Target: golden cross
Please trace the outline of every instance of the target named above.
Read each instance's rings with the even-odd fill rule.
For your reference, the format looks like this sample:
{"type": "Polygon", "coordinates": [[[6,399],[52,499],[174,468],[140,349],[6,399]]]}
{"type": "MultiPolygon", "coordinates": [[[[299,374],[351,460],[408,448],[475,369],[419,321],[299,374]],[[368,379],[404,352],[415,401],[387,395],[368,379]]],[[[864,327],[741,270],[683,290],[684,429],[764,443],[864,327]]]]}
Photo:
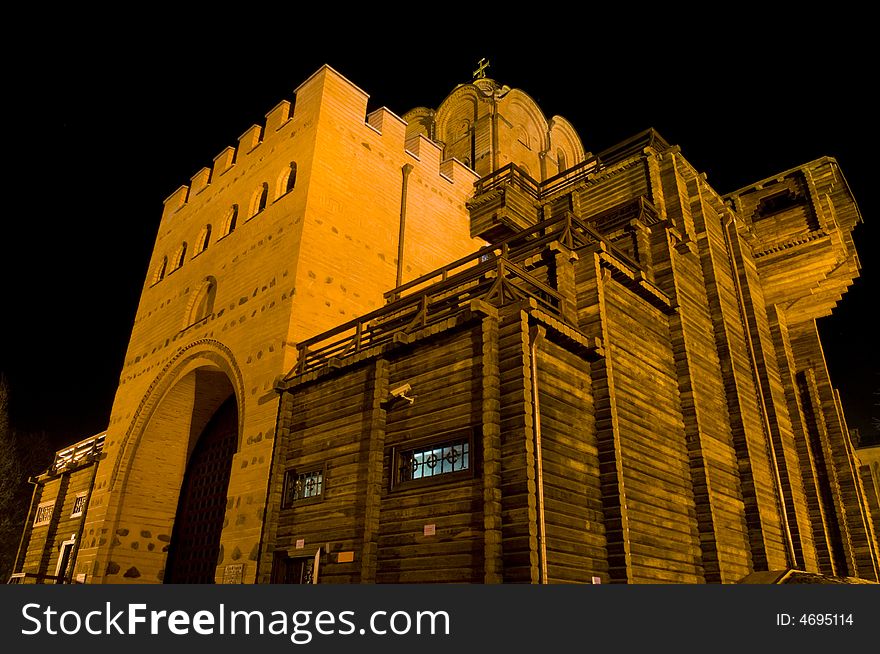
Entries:
{"type": "Polygon", "coordinates": [[[481,79],[486,77],[486,69],[489,67],[490,63],[486,58],[481,58],[478,63],[477,68],[473,73],[473,80],[481,79]]]}

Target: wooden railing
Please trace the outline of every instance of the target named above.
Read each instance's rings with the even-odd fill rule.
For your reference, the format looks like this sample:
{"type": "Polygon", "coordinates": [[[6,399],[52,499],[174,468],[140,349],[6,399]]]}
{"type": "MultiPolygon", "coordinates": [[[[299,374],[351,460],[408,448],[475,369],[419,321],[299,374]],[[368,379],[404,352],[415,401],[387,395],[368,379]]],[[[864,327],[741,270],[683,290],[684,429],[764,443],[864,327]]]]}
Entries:
{"type": "Polygon", "coordinates": [[[510,284],[520,296],[532,298],[547,311],[558,314],[561,299],[557,292],[519,264],[505,257],[492,253],[487,258],[473,266],[447,276],[436,283],[393,301],[386,306],[298,344],[298,360],[294,374],[302,374],[344,356],[348,356],[393,340],[396,334],[436,324],[458,313],[473,300],[489,296],[502,283],[510,284]]]}
{"type": "Polygon", "coordinates": [[[63,469],[72,467],[100,453],[103,448],[106,432],[92,436],[56,452],[50,471],[54,473],[58,472],[63,469]]]}
{"type": "Polygon", "coordinates": [[[598,171],[600,167],[600,162],[598,157],[594,156],[543,181],[540,188],[541,198],[545,199],[551,196],[568,191],[572,187],[581,183],[590,175],[598,171]]]}
{"type": "Polygon", "coordinates": [[[494,245],[489,246],[387,292],[385,306],[299,343],[298,358],[293,375],[303,374],[339,359],[394,340],[397,334],[436,324],[458,313],[474,299],[492,299],[502,286],[522,298],[532,298],[543,310],[559,316],[561,298],[557,290],[541,279],[541,270],[549,264],[538,256],[549,243],[557,242],[571,249],[593,246],[606,252],[635,278],[641,278],[641,267],[606,238],[569,212],[537,224],[494,245]]]}
{"type": "Polygon", "coordinates": [[[536,200],[544,200],[553,195],[563,192],[580,183],[592,174],[612,163],[619,161],[652,146],[663,151],[671,146],[653,129],[648,129],[629,138],[543,181],[538,181],[533,178],[522,168],[512,163],[505,166],[482,178],[475,183],[475,197],[504,185],[513,185],[525,192],[536,200]]]}
{"type": "Polygon", "coordinates": [[[475,182],[475,196],[488,192],[498,187],[511,185],[518,188],[536,200],[541,199],[541,183],[531,177],[526,171],[515,164],[511,163],[499,169],[475,182]]]}

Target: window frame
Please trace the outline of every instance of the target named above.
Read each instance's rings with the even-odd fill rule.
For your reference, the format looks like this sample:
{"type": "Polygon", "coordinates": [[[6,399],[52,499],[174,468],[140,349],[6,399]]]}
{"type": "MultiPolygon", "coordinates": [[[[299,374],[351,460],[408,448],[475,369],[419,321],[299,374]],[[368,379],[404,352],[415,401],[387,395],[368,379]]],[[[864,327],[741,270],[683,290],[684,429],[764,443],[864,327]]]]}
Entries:
{"type": "Polygon", "coordinates": [[[247,218],[245,222],[248,222],[261,214],[269,207],[269,193],[270,187],[268,182],[263,181],[253,195],[247,218]]]}
{"type": "Polygon", "coordinates": [[[51,522],[55,512],[55,500],[39,503],[34,518],[33,527],[37,527],[49,525],[51,522]],[[42,520],[40,518],[41,510],[49,508],[47,517],[42,520]]]}
{"type": "Polygon", "coordinates": [[[170,261],[172,268],[166,272],[166,277],[181,269],[185,265],[188,248],[188,241],[183,241],[181,245],[177,249],[174,254],[173,259],[170,261]]]}
{"type": "Polygon", "coordinates": [[[400,491],[414,488],[418,488],[475,479],[476,469],[478,461],[474,446],[474,431],[471,427],[450,431],[428,437],[404,441],[395,445],[391,449],[390,491],[400,491]],[[400,473],[402,457],[411,451],[432,449],[432,446],[440,446],[460,442],[468,442],[468,465],[466,469],[424,477],[417,479],[401,480],[400,473]]]}
{"type": "Polygon", "coordinates": [[[85,513],[87,500],[88,496],[88,492],[80,492],[75,496],[70,516],[70,518],[83,516],[85,513]],[[82,497],[82,506],[79,512],[76,511],[77,503],[82,497]]]}
{"type": "Polygon", "coordinates": [[[232,235],[236,230],[238,226],[239,210],[239,204],[233,204],[224,214],[221,232],[214,241],[218,242],[232,235]]]}
{"type": "Polygon", "coordinates": [[[282,483],[282,489],[281,508],[284,510],[291,509],[310,504],[321,502],[324,500],[326,494],[327,474],[327,462],[322,464],[307,466],[293,466],[286,469],[284,475],[282,483]],[[302,475],[306,475],[321,472],[321,492],[316,495],[288,501],[288,491],[290,480],[302,475]]]}
{"type": "Polygon", "coordinates": [[[159,265],[155,270],[151,286],[154,286],[163,280],[167,276],[168,272],[167,270],[168,266],[168,257],[169,256],[165,255],[159,265]]]}
{"type": "Polygon", "coordinates": [[[206,251],[209,247],[212,234],[212,224],[208,223],[203,227],[198,236],[191,259],[194,259],[206,251]]]}

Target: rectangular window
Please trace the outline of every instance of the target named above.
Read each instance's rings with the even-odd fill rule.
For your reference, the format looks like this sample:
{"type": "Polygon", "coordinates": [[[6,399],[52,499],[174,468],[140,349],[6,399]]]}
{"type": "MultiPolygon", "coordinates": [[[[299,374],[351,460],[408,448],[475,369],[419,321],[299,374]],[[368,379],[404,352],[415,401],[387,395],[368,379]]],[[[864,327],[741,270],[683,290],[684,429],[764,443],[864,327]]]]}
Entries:
{"type": "Polygon", "coordinates": [[[414,447],[399,448],[395,452],[394,484],[408,486],[415,483],[435,481],[439,482],[472,476],[471,447],[470,432],[459,432],[444,440],[437,440],[414,447]]]}
{"type": "Polygon", "coordinates": [[[51,521],[54,510],[54,502],[47,502],[39,504],[36,514],[33,526],[38,526],[47,524],[51,521]]]}
{"type": "Polygon", "coordinates": [[[288,470],[285,474],[283,497],[283,507],[287,508],[295,504],[300,504],[323,499],[324,481],[324,468],[314,469],[303,472],[296,470],[288,470]]]}
{"type": "Polygon", "coordinates": [[[85,508],[86,501],[87,497],[87,493],[82,493],[77,495],[74,501],[73,508],[70,517],[77,517],[83,515],[85,508]]]}

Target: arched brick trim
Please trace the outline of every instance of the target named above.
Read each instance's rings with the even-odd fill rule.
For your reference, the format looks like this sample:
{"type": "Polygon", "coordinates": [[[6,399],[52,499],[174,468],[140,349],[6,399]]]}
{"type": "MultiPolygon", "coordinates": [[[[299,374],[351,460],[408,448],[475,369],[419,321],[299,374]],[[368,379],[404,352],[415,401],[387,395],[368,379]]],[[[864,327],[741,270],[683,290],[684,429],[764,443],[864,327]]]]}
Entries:
{"type": "Polygon", "coordinates": [[[245,415],[243,377],[231,350],[221,343],[212,339],[201,339],[179,349],[166,364],[147,390],[139,405],[124,437],[115,461],[110,481],[110,490],[114,491],[126,481],[131,462],[136,454],[142,436],[154,412],[168,391],[172,389],[177,381],[199,366],[199,361],[212,364],[225,373],[234,389],[238,406],[239,436],[238,450],[241,446],[241,438],[245,415]]]}

